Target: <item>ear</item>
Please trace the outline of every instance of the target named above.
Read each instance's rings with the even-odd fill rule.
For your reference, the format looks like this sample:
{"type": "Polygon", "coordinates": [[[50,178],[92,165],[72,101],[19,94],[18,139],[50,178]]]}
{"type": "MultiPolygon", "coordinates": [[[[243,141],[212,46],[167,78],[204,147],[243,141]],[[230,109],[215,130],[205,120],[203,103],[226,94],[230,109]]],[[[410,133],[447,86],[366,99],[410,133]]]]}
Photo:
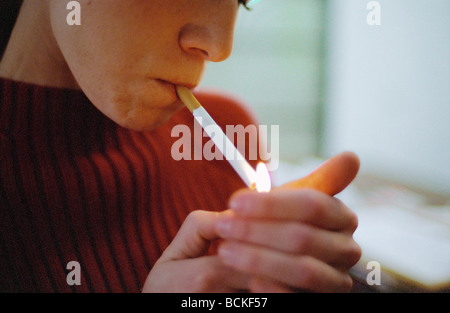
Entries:
{"type": "Polygon", "coordinates": [[[308,188],[317,190],[327,194],[333,196],[345,189],[353,180],[356,176],[359,170],[360,165],[360,161],[356,154],[349,152],[344,152],[331,158],[318,167],[318,168],[308,175],[300,179],[284,184],[278,188],[308,188]]]}

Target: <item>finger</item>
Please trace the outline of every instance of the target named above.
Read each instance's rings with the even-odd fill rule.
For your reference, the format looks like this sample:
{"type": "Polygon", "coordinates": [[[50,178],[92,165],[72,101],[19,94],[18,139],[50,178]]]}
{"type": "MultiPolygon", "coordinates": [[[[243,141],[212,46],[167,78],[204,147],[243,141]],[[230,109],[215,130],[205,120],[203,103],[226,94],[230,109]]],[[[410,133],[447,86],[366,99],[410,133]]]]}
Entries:
{"type": "Polygon", "coordinates": [[[312,256],[328,264],[336,266],[342,269],[349,269],[358,261],[361,255],[361,249],[351,236],[341,233],[322,229],[301,223],[291,222],[272,221],[249,219],[245,219],[237,216],[231,217],[222,218],[217,224],[217,232],[223,239],[233,240],[275,249],[279,251],[291,254],[312,256]]]}
{"type": "Polygon", "coordinates": [[[314,190],[308,189],[278,189],[268,193],[258,193],[247,190],[243,190],[234,194],[230,200],[229,205],[231,211],[240,216],[258,218],[272,218],[290,220],[294,220],[331,230],[347,230],[353,233],[357,226],[357,215],[353,212],[338,199],[314,190]]]}
{"type": "Polygon", "coordinates": [[[236,242],[226,241],[219,248],[219,255],[222,259],[224,263],[241,271],[276,281],[291,288],[307,290],[318,292],[347,292],[351,289],[352,283],[351,278],[345,273],[337,270],[329,265],[309,256],[294,256],[261,247],[236,242]]]}
{"type": "Polygon", "coordinates": [[[194,293],[201,292],[241,292],[249,289],[250,276],[237,271],[237,270],[225,265],[217,255],[215,256],[206,256],[197,258],[164,262],[158,262],[151,271],[143,287],[143,292],[171,292],[169,293],[186,292],[194,293]]]}
{"type": "Polygon", "coordinates": [[[329,159],[310,174],[298,180],[287,183],[278,188],[308,188],[317,190],[329,195],[332,196],[340,192],[351,183],[356,176],[358,172],[360,164],[359,158],[353,152],[344,152],[329,159]]]}
{"type": "Polygon", "coordinates": [[[267,279],[260,277],[255,277],[250,280],[249,285],[250,292],[257,293],[292,293],[295,291],[277,282],[267,279]]]}
{"type": "Polygon", "coordinates": [[[217,256],[207,256],[194,259],[185,260],[181,261],[187,265],[183,270],[189,272],[190,277],[184,281],[187,285],[189,292],[236,292],[248,290],[249,286],[250,276],[224,264],[222,260],[217,256]]]}
{"type": "Polygon", "coordinates": [[[218,238],[215,228],[216,221],[222,213],[216,212],[202,211],[198,210],[190,213],[184,222],[174,239],[164,252],[158,261],[164,262],[168,260],[174,260],[199,257],[205,254],[210,245],[211,241],[218,238]]]}

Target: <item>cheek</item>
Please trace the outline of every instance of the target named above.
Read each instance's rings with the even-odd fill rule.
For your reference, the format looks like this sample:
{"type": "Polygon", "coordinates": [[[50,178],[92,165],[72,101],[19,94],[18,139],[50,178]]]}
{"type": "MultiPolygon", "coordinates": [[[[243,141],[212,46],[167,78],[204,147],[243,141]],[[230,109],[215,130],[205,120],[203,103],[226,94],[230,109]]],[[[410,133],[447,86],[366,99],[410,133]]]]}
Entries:
{"type": "MultiPolygon", "coordinates": [[[[132,71],[119,70],[112,66],[108,66],[108,62],[94,62],[96,61],[78,59],[75,55],[73,59],[69,57],[69,65],[76,80],[83,91],[93,104],[104,114],[115,122],[124,127],[136,130],[144,130],[151,129],[166,121],[175,111],[178,107],[176,106],[177,98],[174,91],[159,86],[157,82],[143,75],[139,75],[132,71]]],[[[126,59],[122,64],[126,67],[126,59]]]]}
{"type": "MultiPolygon", "coordinates": [[[[125,25],[111,22],[112,17],[116,14],[103,5],[114,2],[116,6],[124,4],[116,1],[100,1],[82,4],[82,26],[68,26],[65,19],[67,11],[62,1],[52,1],[51,16],[53,32],[63,55],[72,74],[80,87],[93,104],[105,115],[122,126],[138,130],[151,129],[166,121],[181,105],[178,101],[174,90],[169,90],[147,77],[152,75],[152,71],[161,72],[161,63],[159,54],[151,54],[150,51],[167,51],[158,46],[159,42],[156,38],[146,35],[146,40],[139,40],[135,37],[123,35],[137,32],[131,29],[144,22],[129,23],[125,25]],[[100,16],[98,12],[106,13],[100,16]]],[[[157,36],[153,31],[152,35],[157,36]]]]}

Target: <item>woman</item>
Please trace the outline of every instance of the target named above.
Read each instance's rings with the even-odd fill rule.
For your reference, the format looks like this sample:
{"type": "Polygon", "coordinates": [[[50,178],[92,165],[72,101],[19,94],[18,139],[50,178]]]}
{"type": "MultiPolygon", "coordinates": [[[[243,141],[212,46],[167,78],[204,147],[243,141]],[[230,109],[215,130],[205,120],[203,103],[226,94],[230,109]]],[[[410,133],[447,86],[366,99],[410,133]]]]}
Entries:
{"type": "MultiPolygon", "coordinates": [[[[311,176],[263,195],[243,189],[244,185],[225,161],[174,161],[170,155],[172,127],[181,123],[193,128],[193,119],[176,96],[174,84],[195,88],[199,84],[206,63],[224,61],[231,53],[235,21],[240,1],[182,0],[81,0],[81,25],[67,25],[67,1],[53,0],[42,1],[24,0],[0,65],[1,88],[0,125],[0,204],[1,290],[9,292],[122,292],[126,291],[171,292],[253,291],[257,292],[328,291],[348,291],[352,284],[347,270],[360,258],[360,249],[351,237],[357,226],[355,214],[333,196],[351,182],[358,169],[358,158],[348,153],[335,157],[311,176]],[[69,278],[72,268],[65,268],[72,261],[78,262],[80,281],[74,284],[69,278]],[[211,243],[219,243],[217,250],[208,249],[211,243]]],[[[198,97],[220,125],[253,124],[253,118],[235,100],[219,95],[199,93],[198,97]]]]}

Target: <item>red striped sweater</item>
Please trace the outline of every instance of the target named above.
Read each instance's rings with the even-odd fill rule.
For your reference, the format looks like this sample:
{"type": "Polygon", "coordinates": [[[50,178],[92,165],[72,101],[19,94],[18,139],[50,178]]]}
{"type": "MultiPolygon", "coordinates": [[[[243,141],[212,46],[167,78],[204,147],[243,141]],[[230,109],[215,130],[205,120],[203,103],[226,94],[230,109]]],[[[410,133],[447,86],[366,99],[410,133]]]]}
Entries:
{"type": "MultiPolygon", "coordinates": [[[[135,132],[120,127],[100,113],[80,91],[50,88],[0,79],[0,292],[139,292],[151,267],[171,241],[188,213],[194,210],[223,210],[231,193],[245,186],[226,161],[174,161],[171,156],[171,146],[178,138],[171,138],[171,131],[174,125],[183,124],[193,127],[193,119],[186,109],[179,111],[168,123],[151,132],[135,132]],[[81,285],[68,286],[66,278],[70,271],[66,267],[70,261],[80,262],[81,285]]],[[[197,96],[220,125],[251,124],[253,119],[238,103],[226,97],[202,94],[197,96]]]]}

